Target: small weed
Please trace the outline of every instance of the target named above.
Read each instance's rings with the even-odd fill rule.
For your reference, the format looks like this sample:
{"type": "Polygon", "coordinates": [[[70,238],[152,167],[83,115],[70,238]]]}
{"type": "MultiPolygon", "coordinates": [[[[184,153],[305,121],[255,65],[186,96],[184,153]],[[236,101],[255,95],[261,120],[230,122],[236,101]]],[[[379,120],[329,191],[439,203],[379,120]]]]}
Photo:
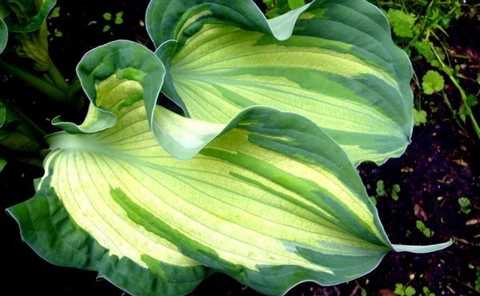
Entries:
{"type": "Polygon", "coordinates": [[[388,190],[385,188],[385,184],[383,180],[378,180],[376,184],[376,196],[372,197],[373,201],[374,199],[374,204],[376,204],[378,198],[387,196],[389,194],[394,201],[398,201],[399,199],[399,193],[401,192],[401,188],[399,184],[394,184],[391,189],[392,190],[388,190]]]}
{"type": "Polygon", "coordinates": [[[111,30],[112,29],[112,25],[122,25],[124,22],[124,18],[123,20],[124,12],[122,11],[118,11],[114,16],[113,14],[109,12],[106,12],[102,15],[103,19],[108,23],[106,24],[105,24],[102,30],[105,33],[111,30]]]}
{"type": "Polygon", "coordinates": [[[124,12],[123,11],[119,11],[121,12],[116,13],[114,23],[115,25],[119,25],[123,24],[124,20],[123,19],[124,12]]]}
{"type": "Polygon", "coordinates": [[[475,291],[476,291],[480,293],[480,267],[477,267],[476,275],[476,279],[474,285],[476,286],[474,287],[475,291]]]}
{"type": "Polygon", "coordinates": [[[417,220],[416,223],[416,227],[419,231],[423,233],[425,237],[430,238],[432,237],[434,233],[430,228],[426,226],[424,222],[420,220],[417,220]]]}
{"type": "Polygon", "coordinates": [[[441,74],[434,70],[429,70],[423,77],[422,82],[423,80],[422,84],[423,92],[428,95],[433,95],[431,94],[437,93],[443,90],[445,85],[445,83],[444,79],[441,74]]]}
{"type": "Polygon", "coordinates": [[[399,195],[401,191],[401,188],[399,184],[394,184],[392,187],[391,196],[394,201],[398,201],[400,196],[399,195]]]}
{"type": "Polygon", "coordinates": [[[420,126],[426,124],[428,120],[427,117],[427,112],[424,110],[420,110],[414,109],[414,114],[415,126],[420,126]]]}
{"type": "Polygon", "coordinates": [[[415,288],[409,285],[404,285],[400,283],[396,283],[394,293],[395,295],[404,296],[412,296],[416,294],[416,292],[415,288]]]}
{"type": "Polygon", "coordinates": [[[436,296],[436,294],[430,291],[431,290],[427,287],[425,285],[422,289],[423,296],[436,296]]]}
{"type": "MultiPolygon", "coordinates": [[[[467,92],[462,84],[464,77],[460,72],[461,68],[450,63],[455,59],[450,56],[451,52],[446,41],[448,37],[447,31],[452,21],[458,19],[462,14],[463,1],[459,0],[433,1],[421,0],[403,0],[399,1],[375,1],[387,11],[387,15],[392,25],[393,32],[397,40],[410,55],[423,59],[432,67],[423,77],[421,85],[425,95],[431,95],[437,93],[441,93],[446,104],[452,111],[453,115],[460,125],[470,123],[476,135],[480,140],[480,126],[473,110],[478,104],[475,96],[467,92]],[[445,82],[445,76],[457,90],[461,99],[460,107],[456,110],[444,90],[445,82]],[[458,117],[462,122],[458,121],[458,117]]],[[[420,110],[419,105],[416,110],[420,110]]]]}
{"type": "Polygon", "coordinates": [[[469,198],[465,197],[462,197],[458,199],[458,203],[460,207],[460,211],[465,214],[469,214],[471,211],[471,202],[469,198]]]}

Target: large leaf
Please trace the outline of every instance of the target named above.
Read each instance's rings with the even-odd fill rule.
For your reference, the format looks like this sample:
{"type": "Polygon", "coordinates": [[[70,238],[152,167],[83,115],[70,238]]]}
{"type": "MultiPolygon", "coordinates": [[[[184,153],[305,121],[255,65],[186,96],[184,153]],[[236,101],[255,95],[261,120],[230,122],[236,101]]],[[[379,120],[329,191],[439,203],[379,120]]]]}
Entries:
{"type": "Polygon", "coordinates": [[[412,76],[411,65],[405,53],[393,44],[387,19],[380,10],[365,0],[331,0],[317,1],[268,21],[252,1],[200,0],[152,0],[147,11],[147,29],[158,48],[158,54],[167,65],[168,73],[164,93],[184,109],[185,113],[193,118],[220,123],[227,123],[245,108],[256,105],[271,106],[283,111],[293,112],[305,116],[317,124],[343,148],[355,164],[368,159],[380,163],[391,157],[401,156],[409,142],[413,126],[412,111],[413,98],[409,83],[412,76]]]}
{"type": "Polygon", "coordinates": [[[4,21],[0,18],[0,55],[4,51],[7,45],[8,37],[8,30],[7,26],[4,21]]]}
{"type": "Polygon", "coordinates": [[[120,40],[88,53],[78,67],[82,84],[89,94],[95,89],[94,107],[89,110],[86,120],[98,120],[97,108],[110,112],[116,119],[115,125],[94,133],[62,132],[49,137],[52,149],[45,163],[46,173],[36,197],[9,210],[20,224],[24,240],[43,257],[55,264],[96,270],[116,285],[135,295],[182,295],[187,293],[207,274],[202,265],[224,272],[265,294],[280,295],[297,283],[307,280],[329,285],[351,280],[371,271],[390,250],[420,252],[442,249],[450,244],[421,247],[392,245],[382,227],[377,212],[368,197],[357,173],[344,151],[315,124],[301,116],[263,107],[256,107],[245,110],[226,126],[185,118],[159,106],[154,107],[155,116],[164,120],[153,121],[163,138],[183,147],[184,153],[206,146],[191,160],[178,160],[157,144],[157,139],[149,127],[146,105],[154,96],[157,80],[150,80],[155,69],[146,72],[132,66],[153,64],[156,58],[152,53],[144,55],[142,64],[132,57],[130,65],[121,58],[123,53],[143,52],[144,47],[120,40]],[[219,134],[216,138],[198,136],[219,134]],[[90,67],[93,61],[97,61],[97,67],[90,67]]]}
{"type": "MultiPolygon", "coordinates": [[[[56,122],[59,126],[70,132],[51,136],[49,140],[53,150],[45,159],[45,175],[34,198],[11,209],[11,213],[20,225],[23,239],[41,256],[53,264],[98,271],[100,276],[105,278],[117,286],[134,295],[184,295],[191,291],[206,275],[205,268],[179,252],[177,246],[129,219],[128,214],[110,198],[109,182],[114,181],[103,176],[101,170],[109,168],[97,162],[96,157],[102,157],[111,150],[102,148],[101,137],[112,137],[111,148],[115,150],[115,133],[121,135],[131,131],[136,137],[142,137],[142,130],[130,125],[136,121],[142,126],[142,122],[147,122],[143,105],[144,91],[161,87],[164,68],[154,54],[141,45],[127,41],[118,41],[99,48],[87,54],[77,68],[84,89],[93,101],[82,126],[66,122],[56,122]],[[90,145],[92,139],[99,139],[97,149],[93,154],[67,145],[90,145]],[[160,80],[152,78],[158,74],[160,80]],[[107,195],[103,194],[103,189],[107,189],[107,195]],[[79,178],[77,182],[69,178],[79,178]]],[[[117,155],[112,154],[110,160],[116,163],[117,155]]],[[[141,140],[138,149],[144,147],[141,140]]]]}
{"type": "Polygon", "coordinates": [[[18,33],[27,33],[39,30],[43,23],[44,23],[50,12],[56,4],[56,0],[0,0],[0,54],[5,50],[8,40],[8,31],[18,33]]]}
{"type": "Polygon", "coordinates": [[[7,161],[1,158],[0,159],[0,173],[1,173],[7,164],[7,161]]]}
{"type": "Polygon", "coordinates": [[[26,33],[37,31],[44,22],[53,8],[56,4],[57,0],[1,0],[4,6],[10,9],[11,13],[5,19],[11,32],[26,33]]]}

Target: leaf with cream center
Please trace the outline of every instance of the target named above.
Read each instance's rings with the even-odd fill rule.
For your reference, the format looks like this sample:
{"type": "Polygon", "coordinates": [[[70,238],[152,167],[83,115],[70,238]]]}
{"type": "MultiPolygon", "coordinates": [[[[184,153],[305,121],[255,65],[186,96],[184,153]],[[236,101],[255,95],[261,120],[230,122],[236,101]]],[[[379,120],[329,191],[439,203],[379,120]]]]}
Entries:
{"type": "Polygon", "coordinates": [[[341,146],[355,164],[368,160],[382,163],[389,158],[400,156],[409,144],[413,126],[412,108],[413,102],[410,81],[413,73],[408,58],[404,52],[393,44],[387,19],[379,9],[364,0],[342,0],[316,1],[268,21],[252,1],[198,0],[152,0],[147,12],[147,28],[158,49],[158,54],[166,64],[168,72],[163,92],[183,109],[185,113],[193,118],[218,123],[228,123],[246,108],[257,105],[273,107],[282,111],[297,113],[311,120],[319,126],[341,146]]]}
{"type": "Polygon", "coordinates": [[[88,53],[78,66],[79,77],[95,108],[90,108],[85,121],[92,122],[99,120],[97,108],[110,113],[115,119],[114,125],[95,132],[72,129],[49,136],[52,151],[45,162],[46,174],[40,183],[36,197],[9,210],[19,223],[24,240],[46,259],[55,264],[97,270],[102,276],[133,295],[183,295],[189,293],[208,273],[207,267],[230,275],[245,284],[268,295],[280,295],[298,283],[307,280],[330,285],[352,280],[372,271],[389,251],[429,252],[447,247],[449,243],[424,247],[392,245],[383,229],[376,210],[369,199],[358,174],[343,150],[313,122],[299,115],[264,107],[255,107],[244,110],[228,125],[209,123],[183,117],[160,106],[154,106],[155,118],[165,119],[152,121],[164,138],[194,155],[191,160],[178,160],[160,146],[150,127],[147,103],[157,99],[159,78],[151,73],[162,73],[164,67],[154,68],[158,57],[133,42],[119,41],[108,44],[88,53]],[[190,151],[202,147],[197,155],[190,151]]]}

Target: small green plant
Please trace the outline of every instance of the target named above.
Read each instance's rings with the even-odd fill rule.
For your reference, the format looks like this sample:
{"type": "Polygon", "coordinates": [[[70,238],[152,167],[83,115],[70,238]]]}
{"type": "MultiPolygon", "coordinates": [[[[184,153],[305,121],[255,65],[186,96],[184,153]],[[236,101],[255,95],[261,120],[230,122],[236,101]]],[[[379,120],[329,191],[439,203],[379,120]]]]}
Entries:
{"type": "Polygon", "coordinates": [[[458,199],[458,203],[460,208],[460,211],[465,214],[469,214],[471,211],[471,202],[469,198],[465,197],[462,197],[458,199]]]}
{"type": "Polygon", "coordinates": [[[419,230],[425,237],[430,238],[433,236],[434,232],[428,227],[426,225],[423,221],[419,220],[416,221],[416,226],[417,230],[419,230]]]}
{"type": "Polygon", "coordinates": [[[431,95],[438,92],[442,91],[444,88],[444,80],[441,74],[436,71],[432,70],[429,70],[423,77],[422,81],[423,92],[428,95],[431,95]]]}
{"type": "Polygon", "coordinates": [[[415,28],[416,30],[415,24],[417,20],[415,14],[405,12],[401,10],[395,9],[389,9],[387,14],[392,25],[393,30],[395,34],[399,37],[404,38],[412,38],[416,35],[415,28]]]}
{"type": "Polygon", "coordinates": [[[388,11],[388,15],[395,35],[408,53],[415,51],[433,68],[425,74],[421,82],[424,94],[429,95],[441,92],[448,107],[452,109],[452,105],[444,90],[444,76],[448,78],[460,95],[462,102],[461,106],[457,111],[452,110],[454,116],[459,118],[465,123],[470,122],[476,136],[480,139],[480,126],[473,110],[477,105],[476,96],[471,94],[467,93],[461,82],[462,76],[459,72],[460,68],[452,66],[450,54],[445,39],[449,37],[446,32],[452,21],[460,17],[462,13],[462,0],[432,1],[401,0],[397,2],[383,1],[376,1],[379,5],[388,11]]]}
{"type": "Polygon", "coordinates": [[[377,199],[383,197],[388,195],[386,194],[390,194],[390,196],[394,201],[398,201],[400,196],[399,195],[400,191],[401,193],[401,188],[399,184],[394,184],[388,192],[385,188],[385,185],[383,180],[378,180],[376,183],[376,196],[372,197],[374,203],[376,204],[377,200],[377,199]]]}
{"type": "Polygon", "coordinates": [[[376,183],[376,196],[378,197],[382,197],[386,195],[385,187],[384,182],[383,180],[378,180],[376,183]]]}
{"type": "Polygon", "coordinates": [[[414,114],[415,126],[419,126],[424,125],[428,122],[428,116],[426,111],[421,109],[420,110],[414,109],[414,114]]]}
{"type": "Polygon", "coordinates": [[[401,283],[396,283],[395,286],[394,294],[400,296],[411,296],[416,295],[416,291],[414,287],[409,285],[405,285],[401,283]]]}
{"type": "Polygon", "coordinates": [[[106,12],[102,15],[103,19],[108,23],[106,24],[105,24],[102,30],[104,31],[102,32],[108,32],[112,28],[111,24],[113,23],[115,25],[119,25],[123,24],[124,20],[123,21],[124,12],[122,11],[115,13],[115,18],[112,13],[108,12],[106,12]]]}
{"type": "Polygon", "coordinates": [[[436,296],[436,294],[430,291],[431,290],[427,287],[425,286],[422,288],[423,296],[436,296]]]}
{"type": "Polygon", "coordinates": [[[392,186],[391,197],[394,201],[398,201],[400,197],[401,188],[399,184],[395,184],[392,186]]]}

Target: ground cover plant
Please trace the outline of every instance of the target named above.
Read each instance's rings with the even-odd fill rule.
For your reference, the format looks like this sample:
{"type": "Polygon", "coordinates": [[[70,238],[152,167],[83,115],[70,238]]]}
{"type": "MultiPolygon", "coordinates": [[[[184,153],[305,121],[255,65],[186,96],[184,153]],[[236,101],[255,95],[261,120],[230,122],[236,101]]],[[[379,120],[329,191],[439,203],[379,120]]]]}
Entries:
{"type": "MultiPolygon", "coordinates": [[[[450,127],[474,144],[477,133],[475,79],[470,79],[472,64],[454,66],[456,54],[447,43],[449,25],[466,14],[475,19],[477,6],[457,3],[378,3],[386,12],[365,1],[272,1],[267,3],[211,1],[153,1],[144,4],[107,4],[97,17],[69,32],[68,22],[76,12],[79,20],[85,18],[76,5],[52,1],[2,1],[2,53],[0,67],[5,74],[1,109],[3,202],[20,227],[22,238],[39,256],[56,265],[98,271],[99,277],[134,295],[235,294],[259,293],[272,295],[393,293],[399,295],[457,293],[451,282],[458,278],[461,293],[475,293],[478,262],[467,260],[458,270],[464,279],[447,272],[438,283],[416,268],[382,282],[360,277],[372,271],[387,253],[392,252],[380,269],[395,273],[402,260],[428,261],[455,248],[474,253],[476,235],[458,237],[443,219],[427,208],[454,204],[454,221],[474,232],[477,226],[478,183],[468,155],[447,157],[448,163],[435,167],[432,157],[446,157],[435,143],[433,156],[403,154],[412,140],[413,124],[424,130],[435,113],[448,109],[450,127]],[[421,184],[421,192],[411,183],[412,163],[440,179],[439,184],[458,184],[454,193],[437,185],[421,184]],[[414,73],[408,58],[429,65],[413,87],[423,92],[414,99],[410,82],[414,73]],[[437,252],[449,246],[453,237],[457,244],[443,252],[430,255],[404,254],[437,252]],[[306,280],[326,286],[348,284],[327,288],[312,284],[291,289],[306,280]],[[378,215],[375,204],[396,219],[378,215]],[[35,195],[26,185],[35,177],[35,195]],[[395,37],[402,50],[392,41],[389,20],[395,37]],[[399,173],[382,175],[393,166],[399,173]],[[433,195],[434,200],[425,205],[423,198],[433,195]],[[431,225],[433,218],[448,226],[431,225]],[[453,163],[464,170],[450,172],[453,163]],[[413,242],[406,245],[392,244],[390,238],[395,242],[413,242]],[[400,226],[399,219],[413,220],[400,226]]],[[[46,289],[55,294],[82,294],[79,290],[64,292],[54,285],[46,289]]],[[[457,149],[469,152],[473,144],[462,143],[457,149]]],[[[470,62],[473,46],[461,58],[470,62]]],[[[446,269],[444,258],[433,268],[446,269]]]]}

